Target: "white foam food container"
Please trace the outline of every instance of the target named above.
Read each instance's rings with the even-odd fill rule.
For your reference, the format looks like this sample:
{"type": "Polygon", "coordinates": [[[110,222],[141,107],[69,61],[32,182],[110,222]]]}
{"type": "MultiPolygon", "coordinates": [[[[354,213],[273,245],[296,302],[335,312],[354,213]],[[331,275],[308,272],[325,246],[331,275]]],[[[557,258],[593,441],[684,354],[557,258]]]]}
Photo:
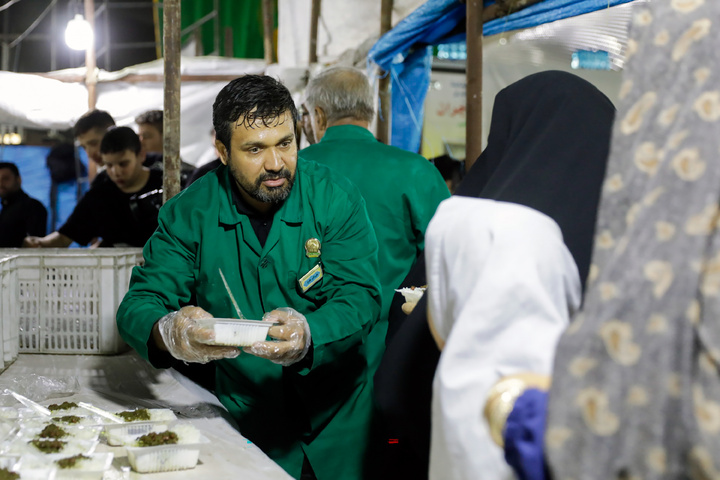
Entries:
{"type": "Polygon", "coordinates": [[[258,341],[262,341],[266,340],[269,328],[277,323],[261,321],[241,319],[223,318],[196,319],[196,321],[201,327],[213,330],[215,339],[206,343],[212,345],[230,346],[241,347],[249,346],[258,341]]]}
{"type": "MultiPolygon", "coordinates": [[[[169,409],[156,409],[148,408],[147,410],[150,416],[149,420],[136,420],[126,421],[123,417],[119,416],[120,413],[131,412],[138,410],[142,410],[144,409],[126,410],[115,412],[119,419],[124,421],[125,424],[156,422],[169,422],[177,419],[177,418],[173,411],[169,409]]],[[[103,419],[101,424],[108,425],[114,425],[117,423],[111,423],[111,421],[107,419],[103,419]]]]}
{"type": "MultiPolygon", "coordinates": [[[[0,448],[0,453],[7,455],[22,455],[31,454],[44,456],[53,460],[70,456],[79,455],[89,455],[93,453],[96,447],[99,442],[97,440],[93,441],[76,439],[60,440],[63,445],[59,451],[50,453],[42,451],[33,443],[34,441],[18,436],[13,439],[4,442],[0,448]]],[[[42,442],[48,440],[39,440],[42,442]]]]}
{"type": "MultiPolygon", "coordinates": [[[[94,441],[98,439],[102,430],[102,426],[78,426],[66,425],[58,423],[53,423],[67,433],[67,435],[59,439],[61,440],[76,439],[94,441]]],[[[41,437],[42,432],[49,425],[33,425],[21,424],[18,435],[22,438],[29,440],[36,438],[47,438],[44,436],[41,437]]]]}
{"type": "Polygon", "coordinates": [[[105,473],[111,466],[114,455],[113,453],[106,452],[87,455],[88,458],[78,460],[74,466],[62,468],[58,462],[69,457],[64,457],[50,460],[42,456],[30,455],[24,455],[20,462],[21,468],[32,468],[36,469],[51,468],[56,470],[55,480],[102,480],[105,473]]]}
{"type": "Polygon", "coordinates": [[[109,424],[105,425],[104,436],[108,445],[113,446],[118,446],[131,445],[135,443],[138,437],[148,434],[152,432],[159,433],[168,430],[168,422],[160,421],[158,422],[135,422],[120,424],[109,424]]]}
{"type": "Polygon", "coordinates": [[[169,426],[168,430],[174,432],[178,435],[178,443],[174,444],[142,447],[138,446],[126,446],[129,462],[133,470],[139,473],[150,473],[192,469],[197,465],[200,449],[203,444],[209,443],[208,439],[200,434],[199,430],[191,424],[183,423],[177,423],[169,426]]]}
{"type": "Polygon", "coordinates": [[[0,407],[0,420],[9,421],[14,421],[31,418],[41,418],[44,417],[34,410],[30,408],[22,407],[0,407]]]}
{"type": "Polygon", "coordinates": [[[49,466],[34,468],[26,468],[19,466],[13,470],[9,470],[20,475],[20,480],[57,480],[56,474],[57,470],[53,467],[49,466]]]}
{"type": "Polygon", "coordinates": [[[43,428],[47,425],[53,423],[63,428],[67,426],[70,427],[74,427],[101,426],[103,423],[100,417],[92,415],[84,415],[80,416],[72,416],[78,419],[77,423],[72,423],[63,417],[65,416],[51,417],[39,417],[21,418],[15,422],[24,427],[39,427],[43,428]]]}
{"type": "Polygon", "coordinates": [[[21,480],[55,480],[55,467],[47,464],[32,466],[34,465],[23,466],[22,463],[21,457],[17,455],[0,455],[0,468],[12,472],[19,474],[21,480]]]}

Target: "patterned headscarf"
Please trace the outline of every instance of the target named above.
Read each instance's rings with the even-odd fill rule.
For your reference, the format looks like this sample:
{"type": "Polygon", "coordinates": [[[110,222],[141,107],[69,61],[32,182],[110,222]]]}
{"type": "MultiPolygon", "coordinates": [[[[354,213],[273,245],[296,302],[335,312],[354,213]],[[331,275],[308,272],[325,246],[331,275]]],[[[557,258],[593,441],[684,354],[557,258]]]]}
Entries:
{"type": "Polygon", "coordinates": [[[624,78],[599,216],[589,286],[584,307],[562,338],[556,355],[545,444],[552,475],[557,480],[688,478],[699,479],[720,478],[720,180],[720,0],[656,0],[637,10],[628,51],[630,61],[624,78]]]}

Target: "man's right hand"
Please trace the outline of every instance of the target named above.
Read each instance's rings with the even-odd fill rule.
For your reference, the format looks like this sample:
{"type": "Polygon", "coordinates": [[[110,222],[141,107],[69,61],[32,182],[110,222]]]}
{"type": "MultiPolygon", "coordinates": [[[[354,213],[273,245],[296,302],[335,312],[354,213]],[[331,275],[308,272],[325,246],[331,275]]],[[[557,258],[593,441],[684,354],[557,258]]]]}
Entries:
{"type": "Polygon", "coordinates": [[[153,329],[153,337],[158,347],[169,352],[175,358],[186,362],[197,363],[207,363],[214,360],[237,357],[241,351],[234,347],[206,345],[214,340],[214,331],[197,325],[196,319],[213,318],[210,314],[200,307],[186,306],[177,311],[167,314],[156,323],[153,329]]]}

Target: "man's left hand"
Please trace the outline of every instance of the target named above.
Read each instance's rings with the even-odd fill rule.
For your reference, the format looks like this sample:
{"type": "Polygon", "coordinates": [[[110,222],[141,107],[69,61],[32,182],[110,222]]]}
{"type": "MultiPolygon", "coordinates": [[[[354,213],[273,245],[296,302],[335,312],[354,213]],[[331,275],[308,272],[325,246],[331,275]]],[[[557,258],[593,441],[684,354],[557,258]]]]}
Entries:
{"type": "Polygon", "coordinates": [[[311,341],[311,332],[306,319],[302,314],[291,308],[279,308],[263,315],[263,320],[280,324],[270,327],[268,336],[278,341],[269,341],[255,342],[252,346],[244,348],[244,352],[266,359],[283,366],[289,366],[302,360],[308,352],[311,341]]]}

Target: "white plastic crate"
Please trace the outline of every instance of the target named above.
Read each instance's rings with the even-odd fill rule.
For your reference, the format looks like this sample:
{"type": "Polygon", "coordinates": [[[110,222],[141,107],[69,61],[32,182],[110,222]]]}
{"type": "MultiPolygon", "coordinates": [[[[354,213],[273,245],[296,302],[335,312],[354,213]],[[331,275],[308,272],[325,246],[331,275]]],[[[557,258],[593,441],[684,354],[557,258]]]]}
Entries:
{"type": "Polygon", "coordinates": [[[14,334],[21,353],[83,354],[112,354],[121,351],[125,345],[117,332],[115,317],[118,306],[127,291],[132,268],[142,262],[142,249],[40,249],[36,250],[13,250],[14,255],[0,260],[0,274],[2,278],[2,299],[3,345],[6,349],[14,334]],[[15,286],[6,289],[11,284],[15,286]]]}

